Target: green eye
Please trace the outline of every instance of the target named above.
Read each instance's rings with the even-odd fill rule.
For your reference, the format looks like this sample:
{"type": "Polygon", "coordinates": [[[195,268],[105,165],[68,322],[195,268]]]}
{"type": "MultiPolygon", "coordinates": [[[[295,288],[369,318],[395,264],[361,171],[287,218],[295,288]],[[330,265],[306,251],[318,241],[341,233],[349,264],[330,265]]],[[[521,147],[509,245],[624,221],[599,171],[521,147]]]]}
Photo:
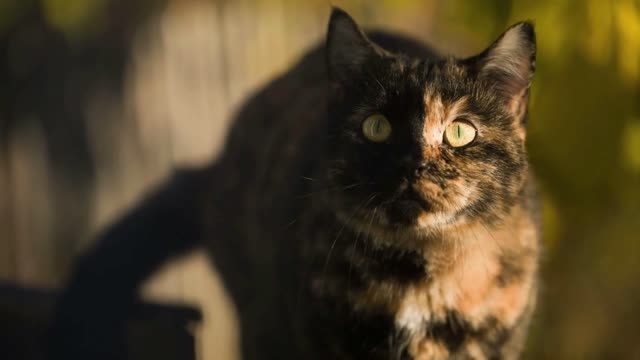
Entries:
{"type": "Polygon", "coordinates": [[[370,116],[363,122],[362,129],[364,136],[369,140],[373,142],[381,142],[386,141],[390,137],[391,133],[391,126],[390,122],[386,118],[386,117],[380,114],[375,114],[370,116]]]}
{"type": "Polygon", "coordinates": [[[455,147],[461,147],[469,144],[476,138],[477,132],[476,128],[468,122],[460,120],[453,121],[446,129],[444,136],[445,140],[450,146],[455,147]]]}

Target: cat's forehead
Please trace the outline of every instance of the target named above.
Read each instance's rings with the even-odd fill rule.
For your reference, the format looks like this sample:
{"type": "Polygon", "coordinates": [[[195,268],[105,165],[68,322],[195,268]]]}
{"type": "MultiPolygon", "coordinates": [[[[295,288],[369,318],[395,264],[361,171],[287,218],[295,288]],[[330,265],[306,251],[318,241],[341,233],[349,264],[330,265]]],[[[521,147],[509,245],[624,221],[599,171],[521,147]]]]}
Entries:
{"type": "Polygon", "coordinates": [[[443,139],[442,135],[449,124],[464,114],[468,103],[468,96],[462,96],[455,98],[450,98],[443,96],[441,92],[428,87],[425,89],[423,102],[424,106],[424,118],[422,135],[424,144],[428,146],[436,146],[442,143],[443,139]]]}
{"type": "Polygon", "coordinates": [[[424,83],[426,91],[442,93],[444,100],[448,100],[447,95],[450,97],[457,95],[465,90],[466,86],[464,85],[469,83],[471,79],[467,67],[452,58],[429,62],[425,62],[422,66],[424,83]]]}
{"type": "Polygon", "coordinates": [[[473,78],[465,65],[454,58],[428,59],[424,59],[400,56],[395,58],[391,63],[390,71],[399,75],[403,81],[418,83],[425,97],[428,92],[431,98],[434,93],[439,93],[442,101],[447,102],[453,101],[462,96],[466,95],[471,89],[470,84],[473,83],[473,78]]]}
{"type": "Polygon", "coordinates": [[[469,81],[467,69],[452,58],[433,61],[426,61],[419,59],[405,58],[398,62],[403,65],[397,65],[405,74],[406,78],[420,83],[418,95],[422,98],[419,104],[423,108],[421,112],[423,114],[422,129],[423,144],[427,146],[437,146],[442,143],[445,128],[454,120],[466,114],[470,100],[469,81]]]}

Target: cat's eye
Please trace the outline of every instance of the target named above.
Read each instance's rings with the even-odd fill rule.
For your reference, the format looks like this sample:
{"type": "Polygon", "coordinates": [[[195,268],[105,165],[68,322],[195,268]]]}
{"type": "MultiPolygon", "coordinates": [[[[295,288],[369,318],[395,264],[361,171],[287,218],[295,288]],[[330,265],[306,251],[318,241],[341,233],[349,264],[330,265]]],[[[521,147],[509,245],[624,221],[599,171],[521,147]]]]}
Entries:
{"type": "Polygon", "coordinates": [[[365,137],[369,140],[373,142],[384,142],[390,137],[392,128],[390,123],[384,115],[380,114],[375,114],[370,116],[363,122],[362,126],[362,130],[365,137]]]}
{"type": "Polygon", "coordinates": [[[475,140],[477,133],[476,128],[468,122],[463,120],[454,121],[446,128],[444,136],[445,141],[452,147],[460,147],[465,146],[469,144],[475,140]]]}

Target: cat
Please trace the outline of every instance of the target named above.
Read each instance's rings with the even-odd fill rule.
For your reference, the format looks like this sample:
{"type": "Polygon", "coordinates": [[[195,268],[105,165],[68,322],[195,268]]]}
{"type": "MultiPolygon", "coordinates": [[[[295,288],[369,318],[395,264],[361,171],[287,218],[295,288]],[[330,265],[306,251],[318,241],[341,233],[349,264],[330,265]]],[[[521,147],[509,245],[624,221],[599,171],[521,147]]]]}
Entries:
{"type": "Polygon", "coordinates": [[[466,59],[440,56],[432,49],[409,37],[383,32],[364,32],[346,12],[335,7],[330,17],[326,42],[309,51],[295,66],[252,96],[237,114],[221,156],[207,168],[183,170],[103,234],[95,246],[78,260],[71,280],[60,301],[52,336],[54,353],[60,359],[123,359],[122,325],[141,282],[168,259],[200,245],[207,249],[239,313],[242,359],[514,359],[520,356],[536,303],[540,229],[534,181],[525,149],[529,89],[535,67],[535,35],[532,24],[523,22],[513,25],[482,53],[466,59]]]}

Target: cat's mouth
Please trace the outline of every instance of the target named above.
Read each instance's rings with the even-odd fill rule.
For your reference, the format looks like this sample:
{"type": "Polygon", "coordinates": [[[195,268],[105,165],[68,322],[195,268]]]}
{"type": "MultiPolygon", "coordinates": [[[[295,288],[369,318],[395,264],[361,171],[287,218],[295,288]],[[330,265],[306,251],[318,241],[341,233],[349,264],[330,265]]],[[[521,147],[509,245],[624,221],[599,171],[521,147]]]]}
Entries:
{"type": "Polygon", "coordinates": [[[422,196],[410,188],[401,195],[396,201],[407,206],[418,207],[425,211],[431,211],[433,207],[432,203],[428,201],[422,196]]]}
{"type": "Polygon", "coordinates": [[[407,225],[414,224],[420,215],[426,212],[431,212],[433,209],[433,203],[429,201],[419,194],[412,188],[408,187],[390,202],[387,211],[387,215],[392,223],[407,225]]]}

